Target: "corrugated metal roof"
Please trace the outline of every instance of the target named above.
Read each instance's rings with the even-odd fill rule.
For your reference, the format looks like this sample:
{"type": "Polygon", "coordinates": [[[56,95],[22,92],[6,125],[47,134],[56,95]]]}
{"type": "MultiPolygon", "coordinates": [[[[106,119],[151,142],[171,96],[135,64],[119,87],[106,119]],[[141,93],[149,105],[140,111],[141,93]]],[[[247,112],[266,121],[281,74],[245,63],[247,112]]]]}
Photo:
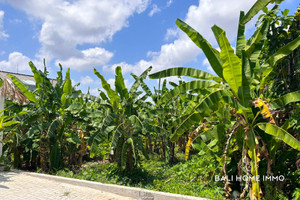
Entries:
{"type": "MultiPolygon", "coordinates": [[[[0,78],[3,79],[7,79],[10,83],[11,81],[10,77],[7,76],[7,74],[11,74],[15,76],[19,79],[25,84],[28,85],[30,90],[34,90],[35,86],[35,80],[33,76],[31,75],[22,74],[9,72],[4,71],[0,71],[0,78]]],[[[50,79],[51,83],[52,81],[53,86],[56,85],[57,81],[54,79],[50,79]]]]}

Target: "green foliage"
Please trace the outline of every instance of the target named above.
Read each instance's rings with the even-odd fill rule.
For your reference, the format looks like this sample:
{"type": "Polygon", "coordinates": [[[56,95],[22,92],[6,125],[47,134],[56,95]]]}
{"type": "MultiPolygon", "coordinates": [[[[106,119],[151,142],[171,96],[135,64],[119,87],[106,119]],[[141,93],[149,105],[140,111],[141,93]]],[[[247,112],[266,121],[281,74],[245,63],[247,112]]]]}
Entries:
{"type": "Polygon", "coordinates": [[[293,200],[295,200],[300,199],[300,188],[297,188],[293,193],[293,200]]]}
{"type": "Polygon", "coordinates": [[[149,77],[159,79],[158,88],[150,89],[145,82],[152,66],[139,75],[131,74],[135,81],[131,88],[126,88],[121,66],[116,67],[114,89],[95,68],[94,73],[101,81],[102,90],[99,97],[83,93],[72,86],[68,68],[64,78],[61,64],[55,80],[50,80],[45,66],[43,71],[37,69],[32,62],[29,63],[36,83],[34,91],[30,91],[20,80],[9,74],[14,83],[28,99],[27,104],[21,105],[7,100],[4,115],[0,117],[0,128],[4,133],[4,150],[7,161],[13,163],[14,167],[53,172],[59,175],[109,183],[114,183],[162,191],[219,199],[229,198],[233,189],[241,192],[250,188],[252,199],[261,199],[259,192],[262,188],[265,199],[278,199],[299,198],[299,171],[296,166],[299,161],[300,144],[298,139],[300,130],[299,85],[295,85],[299,63],[299,15],[292,17],[288,15],[288,10],[284,10],[281,17],[277,16],[278,4],[271,11],[266,7],[270,2],[280,3],[280,0],[258,0],[246,14],[240,12],[235,52],[226,36],[225,31],[215,25],[211,27],[221,51],[216,50],[201,34],[184,22],[178,19],[176,23],[204,53],[217,76],[198,69],[180,67],[172,68],[151,74],[149,77]],[[257,175],[282,174],[288,179],[282,184],[255,181],[229,184],[221,181],[213,181],[214,174],[231,175],[257,175]],[[261,9],[265,13],[259,17],[256,30],[248,40],[245,36],[246,23],[254,17],[261,9]],[[192,78],[187,82],[180,80],[178,84],[170,82],[171,88],[167,84],[167,80],[160,80],[172,76],[192,78]],[[81,169],[82,162],[90,160],[99,162],[85,163],[81,169]]]}
{"type": "Polygon", "coordinates": [[[300,132],[300,110],[299,103],[297,108],[293,110],[293,114],[292,114],[290,119],[289,122],[290,125],[294,131],[294,132],[299,134],[300,132]]]}
{"type": "Polygon", "coordinates": [[[295,91],[297,92],[292,92],[280,97],[280,98],[277,99],[272,102],[271,103],[270,105],[272,109],[276,109],[281,108],[290,103],[294,102],[298,102],[300,99],[300,91],[295,91]]]}
{"type": "MultiPolygon", "coordinates": [[[[261,25],[247,42],[244,35],[245,28],[245,24],[261,10],[272,1],[258,0],[248,12],[245,16],[243,12],[241,13],[237,37],[237,49],[235,54],[223,30],[216,25],[211,28],[221,49],[220,53],[215,49],[196,31],[190,26],[177,19],[177,26],[182,29],[198,47],[202,49],[217,75],[224,80],[225,84],[216,86],[214,90],[209,91],[210,94],[198,99],[194,103],[190,103],[183,115],[172,125],[176,129],[172,139],[177,139],[193,126],[198,124],[206,117],[219,110],[225,104],[238,112],[231,114],[236,116],[235,122],[231,123],[244,128],[240,135],[235,140],[245,140],[243,144],[238,144],[237,148],[245,150],[250,158],[250,162],[246,162],[245,165],[252,168],[250,172],[253,176],[258,176],[259,150],[258,152],[259,144],[257,141],[260,134],[254,130],[256,126],[268,133],[282,140],[293,148],[299,150],[300,145],[299,141],[290,134],[276,125],[268,106],[264,103],[262,99],[264,95],[263,90],[268,82],[267,79],[275,66],[283,59],[289,55],[300,46],[299,37],[297,37],[287,44],[278,48],[275,52],[259,62],[257,60],[263,49],[263,45],[269,25],[269,18],[264,18],[261,25]],[[262,123],[256,118],[260,112],[264,119],[268,119],[268,123],[262,123]],[[262,107],[261,112],[253,110],[252,107],[262,107]],[[260,98],[255,99],[258,95],[260,98]],[[248,103],[252,100],[252,104],[248,103]]],[[[297,92],[280,98],[272,105],[289,103],[298,101],[297,92]]],[[[259,182],[252,178],[252,194],[251,192],[252,199],[261,199],[259,192],[259,182]]],[[[162,71],[150,76],[150,78],[172,76],[176,75],[176,68],[162,71]]],[[[238,129],[233,126],[230,131],[225,151],[224,159],[226,159],[229,143],[232,136],[238,129]]],[[[180,86],[176,86],[173,91],[166,95],[172,97],[176,95],[175,90],[180,91],[180,86]]],[[[197,93],[201,89],[198,85],[190,89],[193,93],[197,93]]],[[[226,160],[224,162],[224,172],[226,175],[226,160]]],[[[225,184],[225,189],[228,190],[228,184],[225,184]]],[[[200,131],[196,128],[192,133],[200,131]]],[[[246,161],[241,158],[242,163],[246,161]]]]}
{"type": "MultiPolygon", "coordinates": [[[[299,8],[295,15],[289,15],[289,11],[290,10],[286,9],[279,14],[279,6],[275,5],[271,10],[265,9],[265,14],[260,16],[260,20],[267,19],[270,21],[270,28],[267,33],[266,38],[264,42],[263,53],[261,57],[263,61],[269,56],[273,54],[284,46],[290,44],[290,49],[293,45],[293,43],[299,42],[299,8]]],[[[278,60],[277,64],[269,75],[268,81],[272,80],[273,89],[271,94],[276,96],[299,90],[300,88],[298,83],[300,79],[300,66],[299,57],[300,53],[299,49],[293,49],[293,53],[289,54],[289,55],[282,59],[278,60]]],[[[278,53],[276,57],[284,54],[278,53]]],[[[272,62],[272,58],[270,61],[272,62]]]]}
{"type": "Polygon", "coordinates": [[[225,35],[225,34],[224,30],[220,35],[219,37],[219,41],[221,50],[220,57],[223,63],[222,67],[223,69],[223,74],[224,78],[226,81],[230,86],[235,93],[237,93],[239,88],[242,84],[242,73],[241,60],[234,54],[234,50],[232,49],[230,44],[228,40],[225,35]]]}
{"type": "Polygon", "coordinates": [[[35,97],[29,89],[16,77],[10,74],[8,74],[8,78],[9,76],[12,80],[21,91],[26,97],[29,100],[33,102],[36,102],[37,101],[35,97]]]}
{"type": "MultiPolygon", "coordinates": [[[[144,128],[139,115],[139,109],[143,109],[143,104],[138,97],[139,95],[137,91],[138,88],[146,77],[151,68],[146,69],[140,76],[132,75],[136,80],[129,91],[125,86],[124,79],[122,74],[121,67],[117,67],[116,70],[115,86],[116,90],[112,90],[110,86],[101,74],[94,68],[94,73],[101,79],[102,85],[108,94],[109,108],[102,118],[102,130],[108,133],[112,132],[111,143],[111,155],[114,160],[118,162],[118,166],[120,170],[124,170],[128,169],[132,170],[136,165],[138,157],[136,155],[139,150],[145,154],[144,146],[142,142],[142,138],[141,135],[144,128]]],[[[95,142],[91,139],[91,143],[95,142]]]]}
{"type": "Polygon", "coordinates": [[[187,24],[179,19],[177,19],[176,23],[179,28],[185,32],[198,47],[202,49],[209,62],[211,66],[219,77],[223,78],[223,75],[222,62],[219,56],[221,54],[209,44],[205,38],[195,30],[187,24]]]}
{"type": "Polygon", "coordinates": [[[270,3],[275,1],[269,0],[259,0],[255,2],[255,3],[244,17],[242,18],[241,23],[241,24],[245,24],[251,20],[256,14],[269,4],[270,3]]]}
{"type": "MultiPolygon", "coordinates": [[[[183,67],[179,67],[177,68],[171,68],[149,75],[150,78],[157,78],[155,79],[162,78],[172,76],[185,76],[195,78],[197,79],[212,80],[219,82],[223,80],[209,73],[198,69],[183,67]]],[[[183,21],[182,23],[184,23],[183,21]]]]}
{"type": "Polygon", "coordinates": [[[274,125],[267,123],[260,123],[256,125],[267,133],[272,135],[280,139],[286,143],[287,144],[296,149],[300,151],[300,142],[286,131],[283,129],[274,125]]]}
{"type": "MultiPolygon", "coordinates": [[[[47,76],[49,74],[44,66],[44,72],[37,69],[31,61],[29,64],[33,72],[36,84],[33,92],[27,89],[22,82],[12,75],[9,75],[15,84],[31,102],[16,109],[17,104],[13,103],[7,109],[7,113],[9,113],[14,120],[18,122],[16,130],[7,130],[5,133],[7,140],[5,139],[6,144],[5,149],[12,149],[12,152],[8,152],[8,156],[12,156],[15,167],[25,167],[34,169],[40,167],[45,171],[61,169],[65,164],[70,165],[80,165],[80,160],[78,164],[73,155],[78,153],[78,145],[85,146],[83,136],[81,139],[77,131],[71,124],[78,124],[78,122],[72,122],[72,113],[66,113],[65,108],[69,107],[72,101],[67,97],[76,91],[71,85],[70,70],[68,69],[64,80],[62,76],[62,67],[58,73],[55,86],[47,76]],[[73,157],[72,163],[67,164],[66,157],[73,157]],[[24,110],[26,114],[21,115],[17,113],[18,109],[24,110]],[[75,140],[77,143],[73,144],[75,140]]],[[[9,122],[13,123],[14,121],[9,122]]]]}
{"type": "Polygon", "coordinates": [[[201,197],[215,199],[226,199],[223,197],[224,193],[222,187],[219,183],[212,180],[213,177],[212,172],[216,170],[215,164],[204,157],[198,157],[194,156],[190,160],[173,165],[169,165],[155,157],[153,157],[149,160],[144,160],[140,163],[141,167],[132,171],[125,171],[121,173],[116,173],[117,169],[116,165],[107,163],[88,163],[84,165],[85,167],[75,172],[75,173],[67,169],[58,171],[56,175],[75,178],[95,181],[105,183],[117,184],[134,187],[140,187],[153,190],[201,197]]]}

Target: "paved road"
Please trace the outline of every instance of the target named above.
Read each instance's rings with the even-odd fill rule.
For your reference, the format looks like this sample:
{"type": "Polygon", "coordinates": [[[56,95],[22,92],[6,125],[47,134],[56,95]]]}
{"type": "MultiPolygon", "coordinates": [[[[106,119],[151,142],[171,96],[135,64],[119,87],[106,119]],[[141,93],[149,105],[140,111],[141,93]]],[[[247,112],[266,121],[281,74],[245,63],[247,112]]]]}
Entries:
{"type": "Polygon", "coordinates": [[[124,197],[114,194],[97,190],[92,188],[85,187],[64,183],[57,182],[54,180],[49,180],[42,178],[31,176],[24,173],[14,172],[0,172],[0,200],[133,200],[132,198],[124,197]]]}

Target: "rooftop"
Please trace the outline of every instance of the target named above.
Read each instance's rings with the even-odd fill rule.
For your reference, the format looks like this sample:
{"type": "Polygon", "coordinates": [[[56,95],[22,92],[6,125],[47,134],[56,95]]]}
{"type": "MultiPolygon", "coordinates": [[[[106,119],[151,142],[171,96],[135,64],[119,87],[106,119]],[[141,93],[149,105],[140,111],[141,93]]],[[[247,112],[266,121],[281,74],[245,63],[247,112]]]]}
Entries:
{"type": "MultiPolygon", "coordinates": [[[[11,81],[10,77],[7,76],[7,74],[10,74],[15,76],[25,84],[28,85],[30,90],[34,90],[35,86],[35,80],[33,75],[22,74],[20,73],[16,73],[4,71],[0,71],[0,77],[3,81],[3,79],[7,79],[10,83],[11,81]]],[[[49,78],[53,85],[57,84],[55,79],[51,79],[49,78]]]]}

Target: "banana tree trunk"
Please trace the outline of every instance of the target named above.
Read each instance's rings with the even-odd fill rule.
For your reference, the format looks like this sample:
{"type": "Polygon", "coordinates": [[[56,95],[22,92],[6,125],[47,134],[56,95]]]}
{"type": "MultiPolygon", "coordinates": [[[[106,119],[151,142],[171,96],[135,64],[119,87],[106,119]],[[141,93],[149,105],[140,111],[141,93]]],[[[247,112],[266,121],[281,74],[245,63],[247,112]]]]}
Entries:
{"type": "Polygon", "coordinates": [[[165,137],[161,136],[161,145],[162,153],[161,151],[162,158],[166,159],[164,158],[166,158],[165,154],[166,155],[165,143],[164,138],[165,137]]]}
{"type": "Polygon", "coordinates": [[[41,138],[39,144],[40,148],[39,153],[41,169],[44,171],[47,171],[48,169],[48,157],[49,153],[48,149],[49,147],[47,146],[49,146],[46,136],[47,131],[43,130],[41,136],[41,138]]]}
{"type": "Polygon", "coordinates": [[[175,143],[174,143],[169,140],[168,143],[170,156],[169,157],[169,162],[172,163],[175,161],[175,143]]]}

